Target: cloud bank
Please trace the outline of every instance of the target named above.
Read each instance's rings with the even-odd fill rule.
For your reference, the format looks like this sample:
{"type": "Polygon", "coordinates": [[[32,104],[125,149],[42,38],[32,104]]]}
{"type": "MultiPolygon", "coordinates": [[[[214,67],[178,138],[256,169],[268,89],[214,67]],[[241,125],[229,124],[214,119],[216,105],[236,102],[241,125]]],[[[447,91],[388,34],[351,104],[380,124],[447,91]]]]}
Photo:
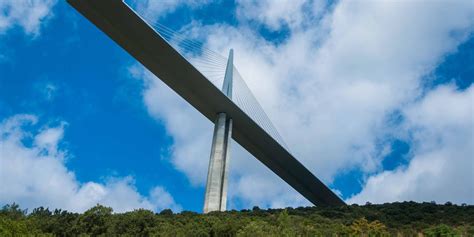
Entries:
{"type": "Polygon", "coordinates": [[[182,208],[176,203],[171,195],[163,187],[159,186],[152,188],[147,196],[140,195],[135,187],[133,177],[129,176],[123,177],[107,177],[102,183],[94,182],[79,182],[72,171],[67,168],[66,161],[70,156],[67,150],[61,148],[61,142],[63,138],[66,122],[61,122],[54,127],[45,126],[37,128],[37,117],[30,115],[16,115],[6,119],[0,123],[0,203],[5,204],[16,202],[24,208],[30,209],[41,206],[53,208],[61,208],[71,211],[82,212],[99,203],[113,208],[115,212],[122,212],[140,208],[150,209],[156,211],[169,208],[179,212],[182,208]]]}
{"type": "Polygon", "coordinates": [[[8,30],[18,25],[26,34],[35,36],[40,33],[41,24],[45,21],[52,16],[52,7],[56,4],[57,0],[0,0],[0,35],[4,33],[8,30]]]}
{"type": "Polygon", "coordinates": [[[473,182],[474,162],[472,158],[474,154],[474,111],[473,107],[474,87],[470,87],[464,91],[457,91],[454,85],[441,86],[430,92],[420,100],[404,108],[404,116],[406,120],[402,126],[400,136],[405,137],[413,144],[413,157],[407,166],[402,166],[392,171],[384,171],[369,177],[361,193],[351,198],[349,202],[361,203],[367,200],[377,203],[390,202],[404,200],[425,201],[434,200],[438,202],[472,203],[474,195],[473,182]]]}

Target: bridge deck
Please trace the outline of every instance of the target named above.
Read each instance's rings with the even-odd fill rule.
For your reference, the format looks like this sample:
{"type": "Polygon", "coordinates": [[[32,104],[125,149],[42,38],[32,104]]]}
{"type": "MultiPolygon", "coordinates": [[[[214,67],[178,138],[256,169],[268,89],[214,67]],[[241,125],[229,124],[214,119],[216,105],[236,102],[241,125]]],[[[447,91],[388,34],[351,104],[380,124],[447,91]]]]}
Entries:
{"type": "Polygon", "coordinates": [[[135,58],[212,122],[219,112],[224,112],[234,120],[232,138],[280,177],[315,205],[345,205],[345,203],[327,187],[284,148],[260,127],[247,115],[166,42],[163,38],[122,0],[67,0],[71,5],[135,58]]]}

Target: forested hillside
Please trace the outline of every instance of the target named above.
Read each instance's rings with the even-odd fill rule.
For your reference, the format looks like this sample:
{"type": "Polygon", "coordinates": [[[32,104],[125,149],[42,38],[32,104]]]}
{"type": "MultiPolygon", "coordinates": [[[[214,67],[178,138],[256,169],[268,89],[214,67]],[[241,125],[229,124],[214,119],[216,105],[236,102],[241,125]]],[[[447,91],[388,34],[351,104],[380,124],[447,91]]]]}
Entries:
{"type": "Polygon", "coordinates": [[[7,205],[3,207],[0,213],[0,236],[151,236],[398,236],[474,236],[474,205],[454,205],[450,203],[445,204],[404,202],[378,205],[368,204],[362,206],[354,205],[342,207],[306,207],[262,210],[255,206],[252,210],[230,211],[219,213],[201,214],[184,211],[175,215],[171,210],[164,210],[159,213],[154,213],[147,210],[139,210],[123,213],[116,213],[110,208],[98,205],[81,214],[69,212],[65,210],[51,210],[40,207],[33,210],[24,210],[16,204],[7,205]]]}

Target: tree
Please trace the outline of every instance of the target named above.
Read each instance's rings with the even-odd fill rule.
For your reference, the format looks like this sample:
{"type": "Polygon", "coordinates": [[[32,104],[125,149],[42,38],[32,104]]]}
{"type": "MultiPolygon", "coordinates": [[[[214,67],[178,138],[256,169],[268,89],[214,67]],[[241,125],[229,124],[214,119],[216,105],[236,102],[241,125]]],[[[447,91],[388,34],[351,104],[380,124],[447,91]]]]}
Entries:
{"type": "Polygon", "coordinates": [[[25,217],[27,212],[27,209],[24,210],[20,209],[19,205],[15,203],[11,204],[4,205],[0,212],[0,216],[4,216],[5,217],[13,220],[17,220],[21,219],[25,217]]]}
{"type": "Polygon", "coordinates": [[[151,211],[142,209],[138,209],[133,211],[121,214],[116,214],[110,219],[109,224],[108,234],[116,236],[118,235],[141,236],[149,236],[151,229],[156,226],[156,218],[155,214],[151,211]]]}
{"type": "Polygon", "coordinates": [[[360,218],[352,223],[350,227],[351,229],[351,233],[352,235],[361,236],[388,236],[389,234],[387,230],[386,226],[377,220],[374,221],[369,223],[366,218],[360,218]]]}
{"type": "Polygon", "coordinates": [[[92,236],[97,236],[103,234],[107,232],[108,225],[113,211],[111,207],[105,207],[101,205],[97,204],[96,206],[88,210],[81,215],[78,220],[77,227],[77,231],[80,233],[84,233],[88,234],[92,236]]]}
{"type": "Polygon", "coordinates": [[[242,229],[238,231],[237,236],[240,237],[259,237],[274,236],[278,236],[278,229],[273,226],[269,225],[267,222],[263,221],[252,221],[243,228],[242,229]]]}
{"type": "Polygon", "coordinates": [[[28,230],[27,225],[24,220],[17,220],[1,217],[0,218],[0,236],[27,236],[28,234],[28,230]]]}
{"type": "Polygon", "coordinates": [[[428,237],[449,237],[460,236],[461,234],[460,232],[455,229],[444,224],[440,224],[440,225],[435,226],[427,229],[422,232],[428,237]]]}
{"type": "Polygon", "coordinates": [[[291,223],[291,219],[286,209],[284,209],[279,215],[277,219],[279,235],[282,236],[290,236],[295,232],[292,227],[291,223]]]}
{"type": "Polygon", "coordinates": [[[167,216],[172,215],[173,215],[173,211],[170,209],[164,209],[158,214],[163,215],[169,215],[167,216]]]}
{"type": "Polygon", "coordinates": [[[123,213],[113,213],[111,208],[98,205],[81,214],[69,212],[65,210],[57,209],[53,211],[42,207],[36,208],[29,214],[16,204],[7,205],[0,209],[0,236],[184,236],[316,236],[385,236],[390,235],[414,236],[421,232],[428,236],[474,236],[474,206],[470,205],[462,206],[458,205],[405,202],[386,204],[372,204],[368,206],[318,207],[309,207],[290,209],[265,209],[255,208],[251,211],[239,211],[215,212],[203,215],[193,212],[185,211],[178,214],[172,214],[171,210],[165,210],[160,215],[148,210],[140,209],[123,213]]]}

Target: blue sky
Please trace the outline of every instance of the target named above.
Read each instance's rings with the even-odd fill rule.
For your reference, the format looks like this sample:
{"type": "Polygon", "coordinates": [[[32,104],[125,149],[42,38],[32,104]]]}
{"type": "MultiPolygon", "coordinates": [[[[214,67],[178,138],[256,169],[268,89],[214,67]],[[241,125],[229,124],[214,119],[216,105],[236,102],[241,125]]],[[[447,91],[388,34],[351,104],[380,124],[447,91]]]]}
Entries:
{"type": "MultiPolygon", "coordinates": [[[[299,160],[349,202],[378,202],[407,200],[470,203],[474,200],[473,88],[474,70],[474,4],[464,1],[447,10],[443,2],[422,4],[360,3],[314,1],[278,2],[219,1],[215,2],[173,1],[162,3],[151,1],[127,1],[151,23],[158,22],[176,30],[186,27],[203,34],[207,47],[225,55],[229,47],[236,50],[236,65],[299,160]],[[440,194],[446,184],[463,177],[448,194],[440,194]],[[447,179],[436,186],[426,180],[441,174],[447,179]],[[430,22],[438,14],[448,20],[430,22]]],[[[0,3],[0,114],[2,138],[0,148],[1,204],[16,202],[29,208],[41,205],[82,211],[98,202],[112,206],[117,212],[142,207],[157,210],[168,208],[201,212],[203,203],[205,176],[208,160],[212,125],[142,67],[130,56],[65,2],[45,0],[32,5],[7,1],[0,3]],[[184,126],[173,121],[176,110],[180,121],[194,126],[184,126]],[[22,15],[32,16],[25,20],[22,15]]],[[[230,208],[272,207],[309,205],[303,198],[235,144],[230,189],[230,208]]]]}

